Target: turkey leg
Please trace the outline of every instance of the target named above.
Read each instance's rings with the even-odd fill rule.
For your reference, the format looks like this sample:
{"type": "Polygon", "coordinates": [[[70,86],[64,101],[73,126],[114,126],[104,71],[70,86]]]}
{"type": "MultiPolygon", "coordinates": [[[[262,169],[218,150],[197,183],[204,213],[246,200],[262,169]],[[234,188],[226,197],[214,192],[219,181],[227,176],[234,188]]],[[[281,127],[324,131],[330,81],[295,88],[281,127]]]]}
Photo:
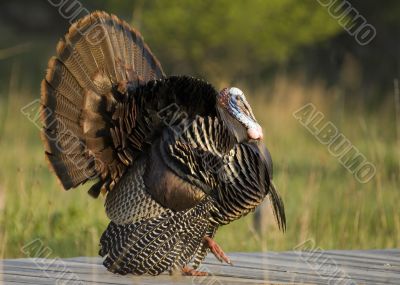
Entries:
{"type": "Polygon", "coordinates": [[[227,255],[226,255],[222,249],[214,240],[207,236],[206,235],[203,239],[204,243],[206,244],[217,259],[221,262],[225,262],[231,265],[233,265],[231,261],[227,255]]]}

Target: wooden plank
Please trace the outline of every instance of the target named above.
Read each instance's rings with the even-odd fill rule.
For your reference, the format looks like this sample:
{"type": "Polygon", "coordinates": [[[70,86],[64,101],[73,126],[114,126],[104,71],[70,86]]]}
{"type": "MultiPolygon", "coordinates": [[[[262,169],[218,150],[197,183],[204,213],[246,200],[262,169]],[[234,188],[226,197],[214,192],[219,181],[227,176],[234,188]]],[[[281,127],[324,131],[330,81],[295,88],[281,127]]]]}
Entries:
{"type": "Polygon", "coordinates": [[[102,265],[102,259],[95,257],[83,257],[60,259],[12,259],[0,261],[0,281],[6,284],[52,284],[56,283],[79,284],[205,284],[209,285],[218,284],[350,284],[400,284],[400,250],[380,250],[358,251],[322,251],[308,252],[304,251],[253,253],[230,253],[234,266],[220,263],[210,255],[200,269],[213,273],[208,277],[195,277],[173,276],[165,274],[156,277],[148,276],[119,276],[108,272],[102,265]]]}
{"type": "MultiPolygon", "coordinates": [[[[219,270],[220,275],[226,274],[231,275],[240,273],[243,269],[249,272],[249,268],[254,267],[251,263],[255,263],[256,265],[263,264],[263,270],[268,269],[272,271],[271,268],[267,268],[266,266],[270,265],[264,261],[266,260],[261,260],[263,259],[257,260],[257,257],[256,260],[252,262],[251,260],[245,260],[245,265],[238,264],[233,268],[232,268],[235,272],[233,274],[229,272],[227,273],[221,270],[221,265],[216,264],[213,262],[210,263],[208,267],[214,267],[216,266],[215,270],[217,271],[219,270]]],[[[75,265],[72,261],[71,264],[67,263],[67,267],[77,273],[82,273],[81,270],[76,270],[76,268],[84,267],[89,265],[89,263],[80,264],[75,261],[75,265]]],[[[310,274],[305,266],[305,269],[303,273],[301,269],[299,265],[295,267],[296,273],[310,274]]],[[[48,262],[48,267],[49,265],[48,271],[59,272],[51,268],[52,263],[48,262]]],[[[287,275],[291,271],[280,270],[287,275]]],[[[269,260],[277,264],[280,260],[269,260]]],[[[102,266],[98,265],[100,269],[97,269],[97,271],[102,270],[102,266]]],[[[43,265],[40,265],[38,269],[43,268],[43,265]]],[[[288,267],[288,262],[286,262],[286,267],[288,267]]],[[[102,273],[107,275],[107,272],[102,273]]],[[[87,262],[93,262],[92,260],[87,262]]],[[[227,266],[226,266],[224,267],[231,268],[227,266]]],[[[59,267],[61,265],[56,265],[59,267]]],[[[44,266],[47,267],[47,265],[44,266]]],[[[293,271],[293,266],[292,269],[293,271]]]]}
{"type": "MultiPolygon", "coordinates": [[[[336,265],[360,268],[377,271],[400,272],[399,267],[400,269],[399,259],[395,260],[392,258],[386,258],[383,256],[379,256],[379,258],[374,259],[374,257],[363,255],[357,258],[356,256],[336,255],[332,255],[326,252],[322,256],[319,253],[313,254],[303,252],[296,255],[289,253],[280,254],[279,256],[252,254],[248,256],[250,263],[252,258],[254,263],[260,262],[258,260],[273,261],[275,265],[283,264],[286,267],[292,263],[296,264],[296,268],[301,268],[302,264],[307,267],[308,266],[312,267],[315,262],[324,262],[325,265],[331,266],[336,265]]],[[[240,259],[245,259],[246,255],[240,259]]]]}

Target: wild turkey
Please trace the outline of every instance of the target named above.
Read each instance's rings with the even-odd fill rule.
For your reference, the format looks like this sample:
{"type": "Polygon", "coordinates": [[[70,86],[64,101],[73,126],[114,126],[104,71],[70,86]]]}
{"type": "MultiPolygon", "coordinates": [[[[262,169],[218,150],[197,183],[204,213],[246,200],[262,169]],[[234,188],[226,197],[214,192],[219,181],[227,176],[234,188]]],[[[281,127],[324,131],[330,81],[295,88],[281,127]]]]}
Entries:
{"type": "Polygon", "coordinates": [[[105,210],[111,221],[100,240],[100,255],[104,257],[104,265],[112,272],[122,274],[159,274],[165,271],[179,270],[188,275],[203,274],[195,270],[210,250],[222,261],[231,262],[213,239],[217,229],[251,212],[269,193],[279,227],[285,230],[285,215],[282,201],[272,183],[272,164],[270,155],[262,142],[262,132],[241,90],[227,87],[218,93],[210,83],[187,76],[165,76],[160,64],[143,40],[142,36],[125,22],[104,12],[94,12],[73,24],[66,35],[57,45],[57,56],[50,59],[46,76],[42,83],[41,95],[43,130],[42,135],[46,155],[52,168],[66,190],[77,187],[89,180],[96,180],[88,193],[96,198],[100,192],[106,193],[105,210]]]}

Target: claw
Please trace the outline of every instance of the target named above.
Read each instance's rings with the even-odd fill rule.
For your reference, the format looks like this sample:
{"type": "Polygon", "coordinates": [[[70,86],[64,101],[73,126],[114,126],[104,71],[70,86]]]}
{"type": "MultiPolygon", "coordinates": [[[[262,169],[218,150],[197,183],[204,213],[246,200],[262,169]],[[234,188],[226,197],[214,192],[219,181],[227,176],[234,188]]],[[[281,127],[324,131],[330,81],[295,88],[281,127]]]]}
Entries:
{"type": "Polygon", "coordinates": [[[233,265],[233,264],[229,258],[223,251],[222,249],[214,240],[207,236],[206,235],[203,239],[205,244],[209,247],[211,251],[217,259],[221,262],[225,262],[228,264],[233,265]]]}
{"type": "Polygon", "coordinates": [[[187,266],[186,266],[182,268],[182,275],[187,276],[208,276],[208,274],[207,272],[199,271],[196,270],[187,266]]]}

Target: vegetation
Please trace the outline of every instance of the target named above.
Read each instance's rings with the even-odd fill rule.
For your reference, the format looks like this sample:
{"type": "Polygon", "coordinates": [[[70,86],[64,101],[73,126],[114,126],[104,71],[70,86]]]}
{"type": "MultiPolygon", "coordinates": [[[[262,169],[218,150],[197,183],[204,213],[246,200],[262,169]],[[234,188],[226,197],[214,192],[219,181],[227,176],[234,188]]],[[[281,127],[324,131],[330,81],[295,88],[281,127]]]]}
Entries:
{"type": "Polygon", "coordinates": [[[116,0],[106,0],[102,1],[90,0],[80,1],[82,6],[72,4],[79,0],[55,1],[30,0],[29,2],[22,0],[0,2],[0,31],[2,36],[0,43],[0,90],[7,87],[11,64],[16,60],[24,66],[20,69],[22,83],[28,85],[33,89],[38,88],[38,84],[46,67],[47,60],[54,52],[56,43],[66,31],[71,22],[79,18],[66,11],[69,6],[85,8],[89,11],[104,10],[115,14],[131,23],[144,35],[145,39],[162,63],[167,74],[189,74],[207,79],[216,84],[222,81],[236,83],[240,80],[262,88],[281,71],[289,76],[301,74],[310,81],[319,80],[325,81],[332,85],[341,86],[346,98],[354,98],[371,103],[375,103],[392,91],[393,78],[399,76],[399,47],[397,35],[400,27],[399,15],[400,11],[400,2],[395,0],[387,0],[384,5],[372,0],[354,0],[346,1],[370,24],[376,29],[377,35],[369,45],[362,46],[340,25],[341,21],[330,15],[330,10],[319,3],[339,2],[337,1],[253,0],[249,1],[207,0],[202,1],[194,0],[149,1],[139,0],[120,1],[116,0]]]}
{"type": "MultiPolygon", "coordinates": [[[[252,215],[222,228],[217,235],[217,239],[226,251],[290,250],[310,238],[322,249],[400,248],[400,212],[398,207],[400,178],[400,130],[400,113],[396,114],[393,97],[393,78],[399,78],[399,1],[387,0],[384,5],[372,0],[353,0],[349,1],[377,31],[377,37],[367,46],[360,46],[319,3],[325,1],[261,0],[242,1],[214,0],[126,1],[110,0],[104,1],[86,0],[80,1],[87,10],[105,10],[118,15],[131,23],[142,32],[146,41],[162,63],[167,74],[186,74],[206,78],[218,88],[233,85],[244,90],[264,130],[265,140],[273,156],[275,168],[274,180],[282,195],[286,205],[288,225],[285,235],[278,231],[271,212],[266,213],[265,231],[260,233],[254,229],[252,215]],[[370,182],[361,185],[324,146],[293,117],[292,113],[311,101],[366,157],[376,168],[376,174],[370,182]]],[[[13,0],[0,2],[0,159],[0,257],[25,257],[20,248],[38,237],[52,250],[52,256],[96,255],[100,236],[108,222],[103,208],[104,196],[95,201],[86,192],[90,185],[64,192],[46,165],[38,127],[20,112],[21,108],[39,97],[39,83],[43,77],[48,58],[54,54],[56,43],[70,24],[49,1],[35,0],[13,0]]]]}

